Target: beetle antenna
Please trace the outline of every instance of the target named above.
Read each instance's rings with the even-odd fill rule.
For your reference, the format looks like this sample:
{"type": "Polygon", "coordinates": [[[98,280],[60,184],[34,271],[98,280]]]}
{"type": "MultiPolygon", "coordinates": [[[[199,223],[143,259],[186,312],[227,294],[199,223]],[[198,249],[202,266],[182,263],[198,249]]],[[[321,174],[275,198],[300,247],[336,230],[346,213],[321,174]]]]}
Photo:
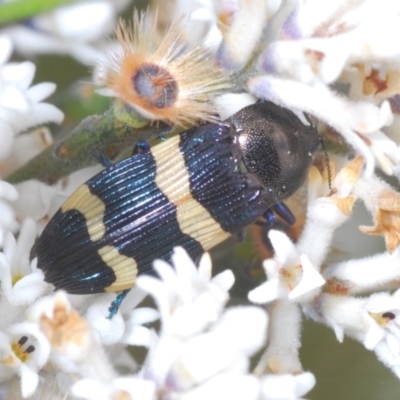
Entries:
{"type": "Polygon", "coordinates": [[[332,188],[331,181],[332,183],[331,176],[331,170],[329,160],[330,162],[329,157],[325,144],[324,140],[321,135],[320,138],[319,136],[320,140],[322,148],[323,148],[325,161],[327,169],[328,179],[328,185],[330,191],[332,188]]]}

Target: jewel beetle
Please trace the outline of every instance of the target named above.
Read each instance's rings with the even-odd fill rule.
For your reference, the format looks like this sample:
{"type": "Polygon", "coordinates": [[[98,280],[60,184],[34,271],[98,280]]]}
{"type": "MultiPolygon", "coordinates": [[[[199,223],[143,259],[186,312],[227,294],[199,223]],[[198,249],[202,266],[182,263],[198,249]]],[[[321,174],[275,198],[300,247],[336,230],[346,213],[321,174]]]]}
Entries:
{"type": "Polygon", "coordinates": [[[109,318],[115,313],[126,293],[133,287],[138,274],[155,274],[151,264],[156,258],[169,261],[174,247],[181,246],[195,259],[233,234],[241,235],[246,227],[263,218],[271,225],[275,211],[292,224],[292,214],[280,203],[295,192],[305,180],[313,155],[319,146],[319,137],[314,124],[305,125],[293,112],[266,101],[246,107],[221,123],[210,123],[191,129],[151,147],[143,143],[140,152],[107,168],[86,182],[69,197],[49,222],[36,242],[32,252],[38,259],[38,267],[44,271],[46,281],[73,294],[87,294],[103,292],[122,292],[111,305],[109,318]]]}

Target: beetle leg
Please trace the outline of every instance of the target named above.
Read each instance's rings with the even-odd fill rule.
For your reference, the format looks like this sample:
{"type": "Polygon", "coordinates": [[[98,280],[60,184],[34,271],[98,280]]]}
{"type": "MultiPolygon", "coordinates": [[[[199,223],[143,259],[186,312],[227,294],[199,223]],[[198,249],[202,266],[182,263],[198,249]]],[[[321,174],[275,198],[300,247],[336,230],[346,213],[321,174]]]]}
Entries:
{"type": "Polygon", "coordinates": [[[99,154],[93,153],[93,157],[103,166],[107,168],[111,166],[112,166],[112,164],[110,160],[103,154],[99,154]]]}
{"type": "Polygon", "coordinates": [[[148,142],[144,141],[139,141],[134,147],[132,154],[133,155],[135,155],[141,153],[145,153],[149,151],[150,150],[150,146],[148,142]]]}
{"type": "Polygon", "coordinates": [[[287,224],[292,225],[296,224],[296,219],[291,211],[283,202],[279,202],[274,205],[265,212],[262,216],[265,220],[258,220],[254,223],[259,226],[265,226],[272,227],[276,222],[276,218],[275,214],[284,220],[287,224]]]}
{"type": "Polygon", "coordinates": [[[265,219],[263,220],[257,220],[255,223],[256,225],[261,226],[266,226],[271,227],[275,224],[276,220],[276,217],[271,207],[261,216],[265,219]]]}
{"type": "Polygon", "coordinates": [[[289,208],[282,202],[275,204],[272,208],[273,211],[286,222],[290,225],[294,225],[296,221],[295,217],[289,208]]]}
{"type": "Polygon", "coordinates": [[[241,230],[235,234],[235,236],[238,242],[243,242],[245,234],[245,230],[243,230],[245,229],[241,230]]]}
{"type": "Polygon", "coordinates": [[[111,304],[109,308],[109,314],[106,318],[111,320],[118,311],[119,308],[122,302],[126,296],[130,289],[127,289],[120,293],[116,298],[111,304]]]}

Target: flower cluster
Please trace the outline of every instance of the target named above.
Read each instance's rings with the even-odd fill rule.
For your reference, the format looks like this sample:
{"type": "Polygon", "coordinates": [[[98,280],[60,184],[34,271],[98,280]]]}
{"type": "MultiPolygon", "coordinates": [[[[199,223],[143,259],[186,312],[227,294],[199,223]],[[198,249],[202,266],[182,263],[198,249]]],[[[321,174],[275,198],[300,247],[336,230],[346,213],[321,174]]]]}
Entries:
{"type": "Polygon", "coordinates": [[[18,52],[28,57],[39,54],[67,54],[87,65],[93,65],[94,61],[103,56],[102,48],[105,46],[104,39],[113,32],[118,14],[128,6],[130,0],[99,0],[97,1],[82,1],[72,5],[66,5],[36,16],[21,23],[8,26],[1,30],[1,34],[10,39],[18,52]]]}
{"type": "Polygon", "coordinates": [[[0,397],[44,399],[78,398],[85,399],[191,400],[228,398],[233,399],[301,399],[317,383],[313,374],[303,369],[300,355],[302,323],[305,316],[332,329],[340,343],[346,335],[361,343],[400,379],[400,193],[386,182],[388,174],[400,180],[400,46],[396,43],[400,33],[400,0],[274,1],[205,0],[157,2],[145,14],[134,13],[134,26],[119,24],[116,42],[103,40],[117,27],[116,15],[128,5],[128,0],[71,3],[25,21],[0,27],[0,397]],[[100,94],[110,96],[145,119],[188,127],[203,120],[215,122],[260,99],[268,100],[294,111],[308,125],[313,118],[319,119],[319,131],[337,155],[317,155],[301,190],[288,201],[298,221],[291,230],[283,222],[265,232],[272,251],[263,262],[266,280],[247,293],[246,305],[231,305],[229,293],[236,279],[230,269],[213,276],[208,253],[196,265],[183,248],[176,247],[169,263],[155,259],[153,266],[155,276],[141,275],[113,318],[106,319],[115,294],[70,295],[61,291],[54,293],[31,251],[37,237],[66,198],[100,168],[83,169],[52,185],[33,180],[11,185],[5,178],[52,144],[50,129],[42,124],[63,122],[64,113],[44,100],[55,91],[55,84],[48,82],[32,84],[36,67],[31,61],[11,62],[14,51],[25,57],[46,53],[66,54],[87,65],[94,65],[93,80],[100,94]],[[385,245],[380,252],[364,248],[361,257],[355,253],[353,238],[339,263],[332,250],[341,250],[336,234],[355,224],[364,235],[383,237],[385,245]],[[356,220],[352,212],[357,199],[371,215],[373,222],[356,220]],[[136,361],[129,351],[137,346],[146,349],[143,362],[136,361]]]}
{"type": "MultiPolygon", "coordinates": [[[[0,127],[2,143],[0,154],[0,170],[5,172],[12,167],[6,166],[11,164],[15,168],[28,159],[33,157],[46,147],[49,136],[38,131],[34,131],[24,137],[17,135],[28,129],[47,122],[61,123],[64,117],[62,112],[53,105],[41,101],[47,97],[55,90],[55,84],[47,82],[38,84],[30,87],[35,73],[35,65],[28,61],[20,63],[7,62],[11,54],[13,46],[9,38],[0,34],[0,127]]],[[[5,230],[16,231],[18,226],[15,213],[9,202],[17,201],[18,193],[15,187],[4,181],[0,180],[0,209],[1,213],[0,236],[0,246],[4,241],[5,230]]]]}

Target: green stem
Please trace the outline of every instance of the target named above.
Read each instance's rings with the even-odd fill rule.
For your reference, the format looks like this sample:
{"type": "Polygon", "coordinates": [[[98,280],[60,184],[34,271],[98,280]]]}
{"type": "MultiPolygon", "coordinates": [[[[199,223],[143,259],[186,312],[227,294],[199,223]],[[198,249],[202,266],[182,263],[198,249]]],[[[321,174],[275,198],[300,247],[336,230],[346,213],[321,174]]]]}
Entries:
{"type": "Polygon", "coordinates": [[[103,115],[90,116],[85,119],[72,131],[68,135],[45,150],[5,179],[13,184],[31,179],[36,179],[49,183],[53,183],[63,177],[75,171],[99,163],[95,156],[103,156],[112,161],[119,158],[128,149],[132,149],[137,142],[163,136],[171,131],[171,127],[161,123],[159,127],[149,126],[149,121],[144,119],[131,108],[117,100],[103,115]]]}
{"type": "Polygon", "coordinates": [[[57,7],[75,2],[75,0],[20,0],[8,3],[4,3],[0,5],[0,24],[11,23],[34,16],[41,13],[48,11],[57,7]]]}

